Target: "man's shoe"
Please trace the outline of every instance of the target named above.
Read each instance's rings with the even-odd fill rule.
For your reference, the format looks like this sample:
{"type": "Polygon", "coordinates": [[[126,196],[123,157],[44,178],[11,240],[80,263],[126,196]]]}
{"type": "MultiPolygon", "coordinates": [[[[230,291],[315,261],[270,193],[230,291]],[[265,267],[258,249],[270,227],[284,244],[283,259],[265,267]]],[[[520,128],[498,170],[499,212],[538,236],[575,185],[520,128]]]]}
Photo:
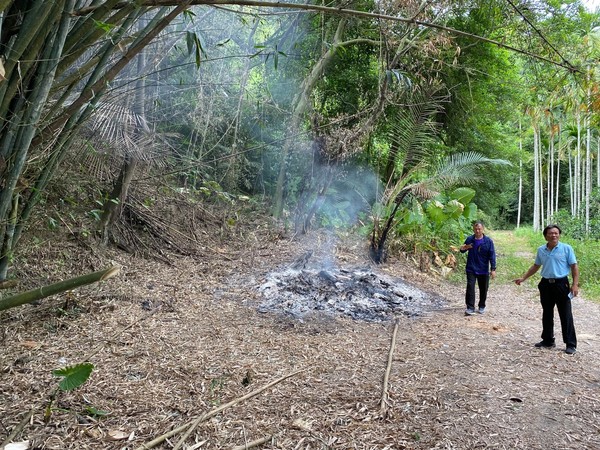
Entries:
{"type": "Polygon", "coordinates": [[[485,308],[479,308],[478,311],[479,314],[484,314],[485,312],[485,308]]]}
{"type": "Polygon", "coordinates": [[[576,348],[574,347],[568,346],[565,351],[567,354],[571,355],[576,353],[576,348]]]}
{"type": "Polygon", "coordinates": [[[535,344],[534,346],[537,348],[551,348],[555,347],[555,343],[553,342],[542,341],[540,342],[535,344]]]}
{"type": "Polygon", "coordinates": [[[467,308],[465,311],[465,315],[468,316],[474,315],[475,314],[475,310],[471,308],[467,308]]]}

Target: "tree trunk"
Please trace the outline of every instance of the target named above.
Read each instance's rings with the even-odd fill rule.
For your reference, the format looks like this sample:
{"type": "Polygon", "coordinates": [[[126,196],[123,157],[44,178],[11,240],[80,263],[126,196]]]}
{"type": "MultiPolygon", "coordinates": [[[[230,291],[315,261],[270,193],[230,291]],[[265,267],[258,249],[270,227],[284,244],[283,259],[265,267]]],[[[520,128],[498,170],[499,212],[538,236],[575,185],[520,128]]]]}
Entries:
{"type": "Polygon", "coordinates": [[[279,171],[274,199],[273,214],[274,218],[281,218],[283,213],[284,197],[284,193],[288,160],[293,144],[298,138],[297,134],[304,115],[309,108],[310,96],[316,84],[321,78],[323,74],[333,60],[336,53],[344,44],[341,40],[344,32],[347,20],[343,17],[339,22],[332,44],[313,67],[310,74],[305,78],[301,86],[300,91],[294,102],[294,110],[287,128],[287,135],[281,153],[279,171]]]}
{"type": "Polygon", "coordinates": [[[2,255],[0,258],[0,281],[6,280],[8,275],[8,270],[13,254],[13,238],[17,220],[20,194],[15,192],[14,197],[12,210],[10,214],[9,221],[6,227],[5,238],[2,247],[2,255]]]}
{"type": "MultiPolygon", "coordinates": [[[[520,227],[521,216],[522,202],[523,175],[522,174],[522,159],[520,159],[519,164],[519,181],[518,196],[517,217],[516,228],[520,227]]],[[[519,150],[520,150],[519,154],[522,154],[523,149],[522,136],[522,126],[519,120],[519,150]]]]}
{"type": "Polygon", "coordinates": [[[129,188],[135,172],[138,163],[137,159],[131,157],[127,157],[122,166],[119,176],[115,182],[113,189],[108,200],[104,205],[103,213],[101,218],[100,225],[102,232],[104,242],[108,243],[111,228],[120,216],[124,204],[127,198],[129,188]]]}
{"type": "Polygon", "coordinates": [[[539,148],[538,129],[537,124],[534,123],[533,128],[534,135],[533,139],[534,151],[534,194],[533,217],[533,228],[535,232],[540,230],[540,187],[539,154],[539,148]]]}
{"type": "MultiPolygon", "coordinates": [[[[104,243],[107,244],[109,240],[111,228],[120,216],[127,198],[131,183],[135,174],[135,170],[138,164],[138,160],[134,155],[130,154],[125,156],[118,178],[115,182],[111,193],[108,200],[104,205],[103,213],[100,224],[104,243]]],[[[144,120],[145,118],[145,105],[146,77],[141,77],[136,84],[136,94],[134,100],[133,111],[144,120]]],[[[138,70],[142,70],[146,64],[146,51],[142,50],[137,56],[136,60],[138,70]]],[[[135,129],[134,134],[141,134],[146,130],[140,129],[135,129]]],[[[144,31],[140,25],[140,32],[144,31]]],[[[135,142],[135,135],[133,137],[135,142]]]]}
{"type": "Polygon", "coordinates": [[[379,227],[375,223],[374,225],[371,238],[371,243],[369,249],[369,254],[371,259],[378,264],[385,262],[386,257],[385,250],[385,246],[388,235],[391,230],[395,216],[398,211],[405,194],[399,199],[397,199],[393,210],[388,218],[384,227],[380,230],[380,234],[377,233],[379,227]]]}
{"type": "Polygon", "coordinates": [[[516,224],[516,228],[520,227],[521,216],[522,194],[523,185],[522,168],[522,160],[520,160],[519,165],[519,178],[518,199],[517,220],[516,224]]]}

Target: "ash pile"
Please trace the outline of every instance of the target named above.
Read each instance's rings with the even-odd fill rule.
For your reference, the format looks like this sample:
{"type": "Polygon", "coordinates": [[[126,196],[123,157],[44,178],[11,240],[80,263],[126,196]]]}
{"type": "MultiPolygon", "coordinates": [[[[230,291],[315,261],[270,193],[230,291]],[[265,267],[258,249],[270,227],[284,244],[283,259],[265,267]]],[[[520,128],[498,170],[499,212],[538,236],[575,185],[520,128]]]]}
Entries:
{"type": "Polygon", "coordinates": [[[375,322],[387,321],[401,315],[411,317],[423,315],[427,311],[443,308],[446,302],[442,298],[425,292],[399,279],[375,272],[371,266],[351,268],[339,268],[322,264],[308,264],[311,251],[281,271],[269,273],[258,289],[263,296],[257,311],[267,313],[281,313],[300,320],[305,317],[316,314],[323,314],[331,316],[346,316],[356,320],[375,322]]]}

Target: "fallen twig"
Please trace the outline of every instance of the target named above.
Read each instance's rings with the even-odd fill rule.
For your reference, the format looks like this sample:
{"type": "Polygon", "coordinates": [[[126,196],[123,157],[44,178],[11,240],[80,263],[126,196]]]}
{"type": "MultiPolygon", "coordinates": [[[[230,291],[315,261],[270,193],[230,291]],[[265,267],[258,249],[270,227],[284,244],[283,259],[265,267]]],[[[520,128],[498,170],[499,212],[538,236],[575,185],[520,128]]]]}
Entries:
{"type": "Polygon", "coordinates": [[[246,450],[263,444],[273,439],[273,435],[270,435],[242,445],[234,447],[230,450],[246,450]]]}
{"type": "Polygon", "coordinates": [[[397,320],[393,330],[388,358],[387,365],[383,380],[381,401],[380,406],[380,416],[383,418],[387,417],[388,411],[388,385],[392,362],[395,349],[397,332],[399,325],[397,320]]]}
{"type": "Polygon", "coordinates": [[[31,419],[33,415],[34,411],[32,408],[25,416],[0,445],[0,449],[2,449],[12,441],[25,427],[31,419]]]}
{"type": "Polygon", "coordinates": [[[231,401],[185,424],[162,435],[147,443],[143,444],[134,450],[147,450],[153,448],[163,442],[167,439],[187,429],[186,433],[182,437],[177,443],[173,449],[174,450],[180,449],[186,440],[199,424],[207,420],[226,409],[253,397],[283,381],[306,370],[307,369],[302,369],[279,378],[270,383],[247,394],[231,401]]]}

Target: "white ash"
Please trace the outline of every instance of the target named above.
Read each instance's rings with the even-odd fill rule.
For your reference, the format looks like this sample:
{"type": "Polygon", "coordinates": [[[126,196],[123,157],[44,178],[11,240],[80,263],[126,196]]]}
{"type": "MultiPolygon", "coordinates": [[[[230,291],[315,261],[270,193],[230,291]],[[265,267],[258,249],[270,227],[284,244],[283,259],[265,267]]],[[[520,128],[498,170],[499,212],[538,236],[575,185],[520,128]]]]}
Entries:
{"type": "Polygon", "coordinates": [[[317,313],[335,316],[348,316],[356,320],[375,322],[390,320],[399,315],[410,316],[418,316],[429,310],[438,309],[444,306],[444,300],[421,290],[399,279],[375,272],[371,267],[362,267],[350,269],[336,268],[310,270],[297,267],[306,265],[295,263],[279,272],[270,273],[263,284],[257,287],[263,298],[258,307],[259,312],[279,312],[299,319],[317,313]]]}

